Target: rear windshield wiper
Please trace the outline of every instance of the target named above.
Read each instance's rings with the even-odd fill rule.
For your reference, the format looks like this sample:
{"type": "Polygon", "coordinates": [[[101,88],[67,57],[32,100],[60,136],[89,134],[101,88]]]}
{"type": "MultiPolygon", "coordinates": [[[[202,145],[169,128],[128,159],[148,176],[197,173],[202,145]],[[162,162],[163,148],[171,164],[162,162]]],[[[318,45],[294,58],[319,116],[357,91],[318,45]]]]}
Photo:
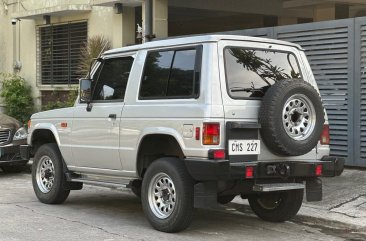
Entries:
{"type": "Polygon", "coordinates": [[[262,88],[234,88],[236,87],[230,89],[231,92],[260,92],[264,94],[264,92],[262,88]]]}

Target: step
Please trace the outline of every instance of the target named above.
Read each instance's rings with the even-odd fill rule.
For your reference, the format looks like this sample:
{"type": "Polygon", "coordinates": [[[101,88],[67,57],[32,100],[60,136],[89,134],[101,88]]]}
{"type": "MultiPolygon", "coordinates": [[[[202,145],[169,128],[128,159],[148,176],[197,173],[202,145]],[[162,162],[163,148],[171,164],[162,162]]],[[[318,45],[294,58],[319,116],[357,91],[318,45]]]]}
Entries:
{"type": "Polygon", "coordinates": [[[301,183],[273,183],[269,184],[255,184],[253,187],[253,191],[258,192],[267,192],[282,191],[287,190],[304,189],[305,187],[305,185],[301,183]]]}

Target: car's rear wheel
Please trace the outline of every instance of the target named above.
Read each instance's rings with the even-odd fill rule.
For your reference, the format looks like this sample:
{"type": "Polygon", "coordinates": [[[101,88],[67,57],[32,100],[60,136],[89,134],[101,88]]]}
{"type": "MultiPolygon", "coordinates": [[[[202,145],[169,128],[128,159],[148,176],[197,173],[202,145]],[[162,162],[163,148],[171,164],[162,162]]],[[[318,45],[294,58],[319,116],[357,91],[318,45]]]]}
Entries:
{"type": "Polygon", "coordinates": [[[63,171],[63,166],[62,157],[57,145],[55,144],[45,144],[40,146],[38,150],[35,155],[33,164],[32,169],[32,180],[33,188],[37,197],[42,203],[51,204],[56,204],[63,203],[67,198],[71,190],[65,190],[66,183],[66,179],[65,175],[63,171]]]}
{"type": "Polygon", "coordinates": [[[248,197],[249,204],[255,214],[262,219],[266,221],[275,222],[281,222],[286,221],[290,219],[296,215],[300,208],[302,204],[303,198],[303,189],[297,190],[292,190],[281,192],[274,192],[263,194],[252,195],[248,197]]]}
{"type": "Polygon", "coordinates": [[[160,158],[152,163],[148,168],[143,179],[141,196],[143,208],[149,222],[157,230],[165,232],[178,232],[187,228],[191,222],[193,214],[193,180],[187,171],[183,162],[176,158],[160,158]]]}

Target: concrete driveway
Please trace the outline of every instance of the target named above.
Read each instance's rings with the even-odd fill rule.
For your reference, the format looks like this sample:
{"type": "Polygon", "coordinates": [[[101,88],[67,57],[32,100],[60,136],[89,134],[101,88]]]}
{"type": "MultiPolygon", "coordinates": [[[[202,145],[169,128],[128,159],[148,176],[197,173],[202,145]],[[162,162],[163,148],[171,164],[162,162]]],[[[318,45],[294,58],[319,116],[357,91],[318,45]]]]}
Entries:
{"type": "Polygon", "coordinates": [[[218,210],[197,210],[191,227],[185,231],[177,234],[168,234],[159,232],[152,229],[143,214],[140,200],[133,195],[129,190],[114,190],[96,187],[86,186],[80,191],[72,191],[66,202],[61,205],[46,205],[38,202],[33,192],[30,173],[10,174],[0,173],[0,241],[27,240],[83,240],[87,241],[98,240],[175,240],[281,240],[366,240],[366,235],[363,229],[353,225],[330,221],[307,216],[299,215],[293,220],[285,223],[268,223],[257,218],[246,204],[236,201],[218,210]]]}

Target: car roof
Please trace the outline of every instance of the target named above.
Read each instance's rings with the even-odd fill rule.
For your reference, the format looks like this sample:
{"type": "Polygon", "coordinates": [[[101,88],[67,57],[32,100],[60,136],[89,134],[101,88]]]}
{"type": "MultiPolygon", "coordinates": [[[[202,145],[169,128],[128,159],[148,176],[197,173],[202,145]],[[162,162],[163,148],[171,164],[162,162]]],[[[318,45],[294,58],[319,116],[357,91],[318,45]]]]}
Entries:
{"type": "Polygon", "coordinates": [[[182,45],[186,45],[198,43],[213,42],[217,42],[221,40],[230,40],[239,41],[256,42],[282,45],[299,48],[297,49],[302,50],[300,45],[284,41],[265,38],[235,35],[195,35],[197,36],[178,37],[156,40],[148,42],[141,44],[118,48],[106,51],[103,55],[108,55],[115,54],[123,52],[129,52],[136,51],[144,49],[150,49],[162,47],[170,47],[182,45]]]}

